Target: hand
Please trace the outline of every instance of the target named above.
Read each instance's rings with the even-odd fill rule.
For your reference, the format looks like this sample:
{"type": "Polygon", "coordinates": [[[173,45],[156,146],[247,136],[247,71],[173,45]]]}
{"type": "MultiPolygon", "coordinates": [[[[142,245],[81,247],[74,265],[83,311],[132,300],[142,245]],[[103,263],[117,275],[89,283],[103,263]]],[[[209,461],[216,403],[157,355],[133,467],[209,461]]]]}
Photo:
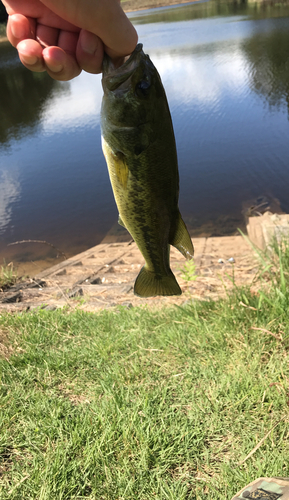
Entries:
{"type": "Polygon", "coordinates": [[[10,42],[18,51],[21,62],[30,70],[38,72],[46,71],[53,78],[57,80],[69,80],[79,75],[82,69],[92,74],[101,72],[104,51],[117,63],[121,63],[124,56],[129,55],[134,49],[137,43],[137,33],[120,6],[120,0],[2,0],[9,15],[7,27],[7,35],[10,42]]]}

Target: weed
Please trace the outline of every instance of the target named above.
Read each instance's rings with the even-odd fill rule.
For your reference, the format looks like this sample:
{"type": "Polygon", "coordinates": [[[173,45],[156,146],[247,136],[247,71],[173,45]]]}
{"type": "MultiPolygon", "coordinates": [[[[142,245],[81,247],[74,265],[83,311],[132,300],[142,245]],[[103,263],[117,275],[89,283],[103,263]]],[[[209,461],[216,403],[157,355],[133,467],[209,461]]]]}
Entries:
{"type": "Polygon", "coordinates": [[[4,262],[0,269],[0,288],[4,289],[7,288],[15,283],[17,279],[17,272],[14,268],[12,262],[8,264],[5,263],[5,260],[4,262]]]}
{"type": "Polygon", "coordinates": [[[193,260],[186,261],[184,265],[180,269],[181,273],[182,271],[181,278],[187,281],[194,281],[197,279],[196,270],[196,266],[194,260],[192,259],[193,260]]]}

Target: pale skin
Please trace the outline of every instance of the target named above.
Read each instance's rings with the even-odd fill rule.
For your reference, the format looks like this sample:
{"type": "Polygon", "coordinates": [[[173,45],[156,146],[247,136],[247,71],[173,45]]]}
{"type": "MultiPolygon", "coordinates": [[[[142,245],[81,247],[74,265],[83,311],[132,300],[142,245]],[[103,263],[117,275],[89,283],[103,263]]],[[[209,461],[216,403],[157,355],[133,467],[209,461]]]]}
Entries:
{"type": "Polygon", "coordinates": [[[2,0],[9,15],[7,27],[7,35],[10,42],[18,51],[21,62],[30,70],[38,72],[46,71],[55,80],[67,81],[79,75],[82,70],[91,73],[101,73],[104,50],[113,59],[116,65],[121,64],[125,56],[129,55],[134,49],[138,39],[136,31],[123,11],[120,5],[120,0],[2,0]]]}

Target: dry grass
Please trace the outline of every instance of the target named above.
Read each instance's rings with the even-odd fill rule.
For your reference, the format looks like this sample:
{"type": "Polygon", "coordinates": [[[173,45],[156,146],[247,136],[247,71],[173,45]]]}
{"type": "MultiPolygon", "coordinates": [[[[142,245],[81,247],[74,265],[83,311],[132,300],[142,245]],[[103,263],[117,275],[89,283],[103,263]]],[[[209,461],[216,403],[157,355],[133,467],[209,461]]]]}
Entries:
{"type": "Polygon", "coordinates": [[[5,359],[8,360],[13,351],[13,350],[9,337],[8,330],[1,328],[0,329],[0,357],[5,359]]]}

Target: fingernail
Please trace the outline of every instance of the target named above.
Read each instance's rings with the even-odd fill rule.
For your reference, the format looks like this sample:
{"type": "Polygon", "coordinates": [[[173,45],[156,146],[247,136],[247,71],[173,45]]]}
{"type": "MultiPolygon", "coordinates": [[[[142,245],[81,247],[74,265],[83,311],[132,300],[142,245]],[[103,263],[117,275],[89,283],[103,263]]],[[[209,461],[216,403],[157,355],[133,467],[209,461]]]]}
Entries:
{"type": "Polygon", "coordinates": [[[22,62],[28,65],[33,65],[37,63],[38,59],[36,56],[28,56],[27,54],[23,54],[20,52],[19,51],[19,55],[20,57],[22,62]]]}
{"type": "Polygon", "coordinates": [[[87,53],[91,55],[95,54],[99,44],[99,38],[91,32],[82,30],[84,31],[81,32],[80,42],[82,50],[87,53]]]}

